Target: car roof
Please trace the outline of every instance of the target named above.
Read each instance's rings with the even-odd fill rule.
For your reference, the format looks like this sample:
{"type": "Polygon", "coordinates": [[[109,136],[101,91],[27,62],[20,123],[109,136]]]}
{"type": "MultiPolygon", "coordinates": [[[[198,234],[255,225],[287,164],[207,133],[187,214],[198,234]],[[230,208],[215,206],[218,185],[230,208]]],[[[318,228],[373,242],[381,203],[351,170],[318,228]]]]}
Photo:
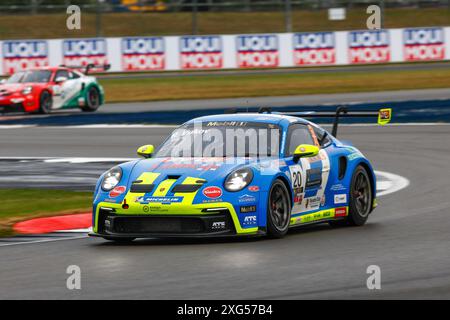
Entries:
{"type": "Polygon", "coordinates": [[[310,122],[302,118],[275,113],[260,113],[251,112],[247,113],[221,114],[215,115],[211,115],[195,118],[187,122],[188,123],[196,122],[219,121],[238,121],[255,122],[273,124],[282,124],[282,122],[293,123],[293,122],[300,123],[308,124],[310,122]]]}

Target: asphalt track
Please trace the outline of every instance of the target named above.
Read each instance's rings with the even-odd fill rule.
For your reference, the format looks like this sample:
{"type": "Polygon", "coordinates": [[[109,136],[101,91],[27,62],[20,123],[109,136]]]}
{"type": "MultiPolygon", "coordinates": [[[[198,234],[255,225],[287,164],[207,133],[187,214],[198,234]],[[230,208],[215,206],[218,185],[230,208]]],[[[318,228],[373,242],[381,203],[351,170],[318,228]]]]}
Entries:
{"type": "Polygon", "coordinates": [[[349,93],[324,94],[306,95],[280,96],[256,97],[227,98],[223,99],[202,99],[144,102],[108,103],[100,107],[94,114],[84,113],[77,109],[69,110],[55,111],[50,115],[39,115],[7,114],[0,117],[0,125],[10,120],[25,119],[41,119],[76,114],[83,114],[87,117],[95,114],[136,113],[158,111],[186,111],[206,109],[223,109],[236,107],[245,108],[259,107],[263,106],[280,107],[346,104],[371,103],[396,102],[409,101],[450,100],[450,91],[447,87],[439,89],[425,89],[363,92],[349,93]]]}
{"type": "MultiPolygon", "coordinates": [[[[121,298],[128,299],[257,299],[261,298],[302,299],[325,298],[337,299],[358,298],[450,298],[450,221],[449,217],[450,199],[449,171],[450,125],[407,125],[382,127],[364,126],[343,126],[340,130],[340,139],[353,141],[372,161],[376,169],[396,173],[409,179],[411,184],[405,189],[380,198],[379,206],[364,227],[331,229],[327,224],[293,230],[282,240],[257,239],[181,240],[142,240],[130,245],[114,245],[101,239],[60,237],[57,241],[45,239],[41,242],[0,246],[0,298],[75,299],[121,298]],[[67,266],[76,264],[81,268],[81,290],[70,291],[66,288],[67,266]],[[378,265],[381,269],[381,290],[368,290],[366,286],[368,265],[378,265]]],[[[0,135],[1,156],[36,156],[45,152],[43,156],[132,157],[136,146],[146,143],[159,143],[172,128],[42,128],[5,129],[0,135]]]]}

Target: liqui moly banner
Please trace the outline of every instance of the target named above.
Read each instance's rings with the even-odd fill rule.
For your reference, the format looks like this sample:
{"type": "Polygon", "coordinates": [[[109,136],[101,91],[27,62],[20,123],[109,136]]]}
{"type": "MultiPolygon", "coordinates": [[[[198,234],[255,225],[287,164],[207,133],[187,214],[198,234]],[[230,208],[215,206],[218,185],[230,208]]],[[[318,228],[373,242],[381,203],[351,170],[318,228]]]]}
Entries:
{"type": "Polygon", "coordinates": [[[63,41],[63,64],[69,66],[84,66],[88,64],[104,65],[108,63],[107,50],[107,45],[105,39],[91,38],[93,39],[72,39],[63,41]]]}
{"type": "Polygon", "coordinates": [[[41,67],[49,65],[48,52],[48,43],[44,40],[26,40],[22,41],[3,41],[2,46],[3,68],[3,74],[11,74],[15,72],[32,68],[41,67]]]}
{"type": "Polygon", "coordinates": [[[163,70],[165,66],[165,53],[164,38],[160,37],[130,37],[128,38],[122,38],[121,42],[122,58],[122,67],[124,71],[135,71],[158,70],[163,70]]]}
{"type": "Polygon", "coordinates": [[[221,36],[185,36],[180,38],[179,42],[180,50],[180,63],[181,69],[214,69],[221,68],[223,64],[222,40],[221,36]]]}
{"type": "Polygon", "coordinates": [[[443,60],[445,57],[445,51],[444,28],[415,28],[413,29],[404,29],[403,32],[404,57],[405,61],[416,61],[439,60],[443,60]]]}
{"type": "MultiPolygon", "coordinates": [[[[450,60],[450,27],[425,27],[419,28],[325,32],[310,32],[298,33],[178,36],[156,37],[144,36],[132,37],[32,40],[10,40],[0,41],[0,74],[7,74],[42,66],[57,66],[63,64],[69,66],[84,66],[91,63],[98,65],[110,64],[112,72],[195,70],[220,69],[294,67],[310,66],[364,64],[417,61],[450,60]]],[[[99,68],[90,71],[105,71],[99,68]]]]}
{"type": "Polygon", "coordinates": [[[353,64],[376,63],[383,63],[390,62],[390,51],[389,32],[386,30],[367,30],[363,31],[352,31],[348,33],[349,57],[349,63],[353,64]]]}
{"type": "Polygon", "coordinates": [[[240,35],[236,37],[237,63],[239,68],[279,67],[279,44],[278,35],[269,34],[271,35],[240,35]]]}
{"type": "Polygon", "coordinates": [[[335,37],[334,32],[319,32],[315,33],[297,33],[293,35],[293,45],[294,65],[298,66],[307,65],[325,65],[334,64],[336,60],[335,37]]]}

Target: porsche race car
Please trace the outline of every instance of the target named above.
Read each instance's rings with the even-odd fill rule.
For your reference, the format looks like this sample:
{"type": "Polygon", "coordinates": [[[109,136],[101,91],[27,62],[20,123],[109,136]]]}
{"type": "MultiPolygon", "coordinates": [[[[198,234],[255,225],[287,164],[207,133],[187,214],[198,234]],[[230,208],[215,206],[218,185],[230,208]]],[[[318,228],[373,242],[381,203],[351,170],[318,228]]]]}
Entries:
{"type": "MultiPolygon", "coordinates": [[[[0,84],[0,111],[4,113],[7,112],[15,112],[38,113],[47,114],[54,110],[61,109],[79,108],[83,111],[91,112],[97,110],[104,102],[104,92],[102,87],[97,81],[95,77],[88,75],[89,70],[100,67],[90,64],[85,67],[85,73],[81,72],[76,68],[69,68],[64,66],[56,67],[45,67],[24,71],[20,71],[5,79],[0,84]]],[[[110,66],[100,66],[104,71],[110,66]]]]}
{"type": "Polygon", "coordinates": [[[116,241],[131,241],[137,238],[166,237],[235,236],[266,235],[277,238],[283,237],[291,227],[327,222],[332,225],[363,225],[376,206],[376,178],[371,163],[357,148],[343,143],[336,138],[339,117],[377,117],[380,124],[390,122],[391,109],[383,109],[378,112],[351,112],[343,106],[334,113],[279,113],[263,107],[259,113],[241,113],[206,116],[188,121],[172,133],[157,150],[150,144],[139,148],[138,153],[143,159],[121,164],[104,173],[98,181],[95,190],[93,206],[93,231],[90,235],[116,241]],[[332,134],[304,117],[335,117],[332,134]]]}

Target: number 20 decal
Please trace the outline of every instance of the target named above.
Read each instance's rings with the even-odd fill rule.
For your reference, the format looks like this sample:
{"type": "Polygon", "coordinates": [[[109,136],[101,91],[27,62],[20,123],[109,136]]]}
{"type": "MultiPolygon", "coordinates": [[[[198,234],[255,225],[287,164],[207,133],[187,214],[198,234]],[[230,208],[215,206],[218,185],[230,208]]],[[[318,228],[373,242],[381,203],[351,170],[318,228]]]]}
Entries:
{"type": "Polygon", "coordinates": [[[300,188],[302,184],[301,177],[301,172],[298,170],[294,171],[292,171],[292,180],[293,188],[300,188]]]}

